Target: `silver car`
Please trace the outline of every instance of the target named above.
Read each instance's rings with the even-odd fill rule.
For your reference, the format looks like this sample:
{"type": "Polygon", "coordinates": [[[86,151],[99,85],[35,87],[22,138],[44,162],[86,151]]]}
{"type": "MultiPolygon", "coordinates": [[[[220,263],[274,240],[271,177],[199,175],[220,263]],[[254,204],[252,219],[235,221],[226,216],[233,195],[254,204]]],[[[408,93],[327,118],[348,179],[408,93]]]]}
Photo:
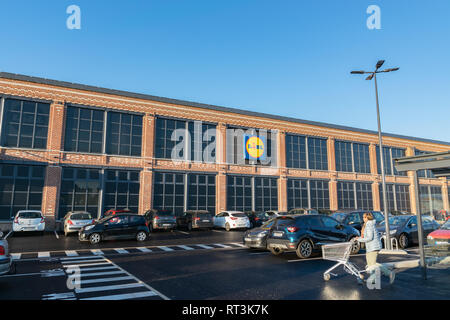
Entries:
{"type": "Polygon", "coordinates": [[[64,218],[64,233],[66,237],[70,232],[78,232],[82,228],[90,224],[95,223],[95,221],[90,213],[85,211],[71,211],[73,212],[68,212],[64,218]]]}
{"type": "Polygon", "coordinates": [[[12,268],[12,260],[10,255],[9,254],[8,242],[7,241],[3,239],[3,232],[0,231],[0,275],[5,275],[3,274],[11,273],[10,272],[12,268]]]}

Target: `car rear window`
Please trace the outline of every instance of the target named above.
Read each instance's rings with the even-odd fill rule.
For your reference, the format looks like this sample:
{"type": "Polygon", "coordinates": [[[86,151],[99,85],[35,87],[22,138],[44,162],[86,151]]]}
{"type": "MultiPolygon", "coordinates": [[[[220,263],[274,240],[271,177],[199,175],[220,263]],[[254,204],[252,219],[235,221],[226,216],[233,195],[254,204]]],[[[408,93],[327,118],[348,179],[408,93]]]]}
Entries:
{"type": "Polygon", "coordinates": [[[141,223],[145,224],[145,220],[144,217],[140,216],[130,216],[129,219],[130,219],[130,223],[137,223],[137,224],[141,223]]]}
{"type": "Polygon", "coordinates": [[[19,213],[19,215],[20,218],[31,219],[35,219],[40,218],[42,217],[40,213],[38,212],[23,212],[19,213]]]}
{"type": "Polygon", "coordinates": [[[232,217],[246,217],[248,216],[243,213],[234,213],[236,214],[231,214],[232,217]]]}
{"type": "Polygon", "coordinates": [[[71,219],[76,220],[91,220],[92,218],[92,216],[88,213],[75,213],[77,214],[72,214],[70,217],[71,219]]]}
{"type": "Polygon", "coordinates": [[[277,223],[277,227],[283,227],[291,225],[296,223],[296,219],[288,218],[281,218],[283,219],[278,219],[277,223]]]}

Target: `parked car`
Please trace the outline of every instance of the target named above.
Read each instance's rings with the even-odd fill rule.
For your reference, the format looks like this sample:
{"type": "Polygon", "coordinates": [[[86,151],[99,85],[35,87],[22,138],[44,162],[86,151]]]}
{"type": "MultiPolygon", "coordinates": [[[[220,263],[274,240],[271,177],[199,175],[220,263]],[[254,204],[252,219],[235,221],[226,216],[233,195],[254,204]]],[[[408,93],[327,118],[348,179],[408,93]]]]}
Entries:
{"type": "Polygon", "coordinates": [[[167,209],[152,209],[147,211],[144,215],[145,219],[148,221],[148,225],[151,233],[155,230],[161,229],[166,230],[172,230],[176,229],[177,225],[177,218],[175,214],[171,210],[167,209]]]}
{"type": "MultiPolygon", "coordinates": [[[[418,236],[417,217],[414,215],[404,215],[400,216],[395,216],[389,217],[389,221],[390,237],[397,239],[399,247],[403,249],[408,247],[413,243],[418,243],[418,236]]],[[[439,228],[439,224],[430,216],[422,216],[423,226],[423,237],[426,238],[428,234],[435,230],[439,228]]],[[[386,222],[382,221],[377,228],[380,233],[384,236],[386,235],[385,228],[385,223],[386,222]]]]}
{"type": "Polygon", "coordinates": [[[214,226],[218,228],[225,228],[226,231],[230,231],[232,229],[244,228],[246,229],[250,228],[250,223],[249,219],[243,212],[237,211],[224,211],[215,216],[214,221],[214,226]]]}
{"type": "Polygon", "coordinates": [[[68,212],[64,218],[64,232],[65,236],[72,232],[77,232],[83,227],[90,224],[95,223],[95,221],[90,213],[85,211],[70,211],[72,212],[68,212]]]}
{"type": "Polygon", "coordinates": [[[9,254],[9,249],[7,240],[3,239],[3,232],[0,231],[0,275],[11,273],[11,272],[13,268],[13,264],[11,256],[9,254]]]}
{"type": "Polygon", "coordinates": [[[78,234],[80,241],[88,241],[92,244],[97,244],[101,241],[105,240],[120,239],[135,239],[140,242],[147,240],[149,236],[149,230],[146,219],[143,216],[134,214],[116,214],[116,215],[103,218],[92,224],[82,227],[78,234]]]}
{"type": "Polygon", "coordinates": [[[267,219],[273,218],[279,216],[287,215],[288,213],[289,212],[281,211],[265,211],[265,215],[269,218],[267,219]]]}
{"type": "Polygon", "coordinates": [[[428,234],[427,239],[427,243],[430,245],[446,245],[449,250],[450,248],[450,220],[447,220],[444,224],[440,226],[440,228],[428,234]]]}
{"type": "Polygon", "coordinates": [[[289,216],[290,215],[298,215],[315,214],[319,214],[319,212],[315,209],[299,208],[295,208],[288,211],[289,216]]]}
{"type": "MultiPolygon", "coordinates": [[[[278,255],[287,252],[295,252],[299,258],[308,258],[312,256],[314,252],[320,252],[322,244],[342,242],[347,242],[360,235],[359,231],[352,227],[341,224],[333,218],[323,215],[289,215],[277,218],[275,223],[271,228],[267,237],[267,247],[273,255],[278,255]]],[[[359,252],[360,248],[359,242],[355,241],[354,245],[352,249],[352,254],[359,252]]]]}
{"type": "Polygon", "coordinates": [[[45,219],[41,211],[31,210],[21,210],[17,212],[17,213],[13,221],[12,228],[13,226],[13,232],[40,232],[43,236],[45,229],[45,219]]]}
{"type": "Polygon", "coordinates": [[[190,210],[192,211],[187,211],[183,213],[180,217],[177,217],[177,227],[185,228],[190,231],[193,229],[201,229],[199,228],[208,229],[212,229],[214,226],[214,219],[213,215],[209,211],[203,210],[190,210]]]}
{"type": "Polygon", "coordinates": [[[131,210],[127,209],[110,209],[104,213],[103,217],[106,217],[118,214],[119,213],[132,213],[131,210]]]}
{"type": "Polygon", "coordinates": [[[395,216],[404,215],[410,215],[410,213],[403,211],[397,211],[393,210],[389,212],[389,215],[395,216]]]}
{"type": "Polygon", "coordinates": [[[267,249],[267,245],[266,240],[270,229],[273,225],[278,217],[275,217],[265,222],[259,227],[254,228],[245,232],[243,238],[243,244],[249,248],[260,249],[267,249]]]}
{"type": "Polygon", "coordinates": [[[363,217],[363,213],[372,213],[375,220],[377,224],[384,221],[384,216],[380,211],[362,210],[356,210],[352,211],[337,211],[330,216],[335,219],[341,223],[355,228],[361,232],[362,226],[364,224],[363,217]]]}

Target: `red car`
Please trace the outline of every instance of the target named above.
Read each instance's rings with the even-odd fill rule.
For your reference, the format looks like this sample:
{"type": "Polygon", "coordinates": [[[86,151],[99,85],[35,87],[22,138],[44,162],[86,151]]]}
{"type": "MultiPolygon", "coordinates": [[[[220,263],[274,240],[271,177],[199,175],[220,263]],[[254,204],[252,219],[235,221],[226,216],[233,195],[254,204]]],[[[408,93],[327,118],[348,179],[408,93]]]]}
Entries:
{"type": "Polygon", "coordinates": [[[450,243],[450,220],[446,219],[448,220],[438,229],[430,233],[427,237],[427,241],[429,245],[449,245],[450,243]]]}
{"type": "Polygon", "coordinates": [[[118,213],[130,213],[132,212],[128,209],[111,209],[107,211],[106,211],[103,217],[105,217],[115,215],[118,213]]]}

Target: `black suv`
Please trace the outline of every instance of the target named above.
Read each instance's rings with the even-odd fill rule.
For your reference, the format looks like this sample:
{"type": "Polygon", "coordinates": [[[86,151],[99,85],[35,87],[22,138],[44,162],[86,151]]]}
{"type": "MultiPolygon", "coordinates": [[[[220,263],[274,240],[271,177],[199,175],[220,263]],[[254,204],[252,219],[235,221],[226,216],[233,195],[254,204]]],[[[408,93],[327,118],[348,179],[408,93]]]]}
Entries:
{"type": "Polygon", "coordinates": [[[145,212],[144,216],[148,223],[148,226],[151,232],[158,229],[171,230],[176,229],[177,225],[177,219],[175,215],[172,210],[166,209],[152,209],[145,212]]]}
{"type": "MultiPolygon", "coordinates": [[[[315,252],[320,250],[322,244],[351,241],[351,239],[359,236],[360,234],[356,229],[342,224],[330,217],[323,215],[290,215],[277,218],[275,224],[270,228],[267,240],[267,247],[274,255],[278,255],[284,252],[295,252],[299,258],[309,258],[315,252]]],[[[360,251],[360,243],[355,241],[355,245],[352,249],[352,255],[360,251]]]]}
{"type": "Polygon", "coordinates": [[[88,241],[92,244],[98,244],[101,240],[120,239],[135,239],[141,242],[147,240],[149,235],[149,231],[146,220],[143,216],[134,214],[118,214],[106,217],[84,227],[78,233],[80,241],[88,241]]]}
{"type": "Polygon", "coordinates": [[[214,218],[212,214],[208,211],[204,210],[193,210],[184,212],[181,216],[177,217],[177,227],[187,228],[190,232],[192,229],[201,229],[199,228],[212,229],[214,226],[214,218]]]}
{"type": "Polygon", "coordinates": [[[341,223],[355,228],[360,232],[364,223],[363,218],[363,213],[372,213],[377,224],[385,220],[383,215],[380,211],[376,211],[366,210],[368,211],[360,210],[356,210],[352,211],[337,211],[330,216],[332,217],[341,223]]]}

